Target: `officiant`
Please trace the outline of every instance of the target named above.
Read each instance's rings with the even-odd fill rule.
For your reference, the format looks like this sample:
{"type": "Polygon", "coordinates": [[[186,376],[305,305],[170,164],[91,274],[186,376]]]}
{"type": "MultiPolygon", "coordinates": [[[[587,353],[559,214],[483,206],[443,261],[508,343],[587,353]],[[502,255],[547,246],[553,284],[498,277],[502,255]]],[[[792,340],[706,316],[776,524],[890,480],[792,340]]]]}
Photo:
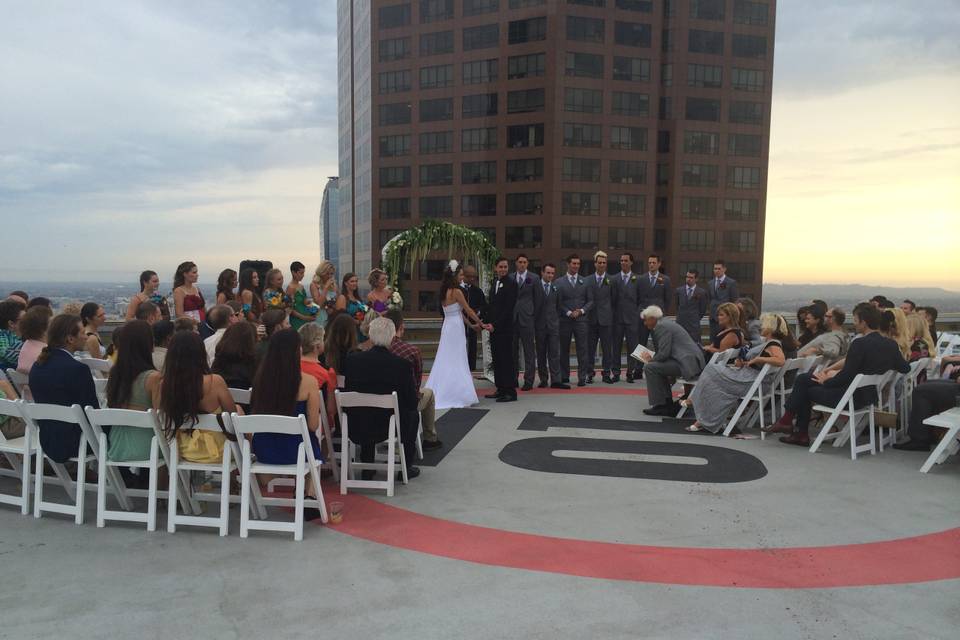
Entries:
{"type": "Polygon", "coordinates": [[[658,416],[675,416],[680,410],[679,405],[673,401],[670,378],[682,377],[688,379],[698,376],[705,366],[703,349],[697,344],[686,330],[675,322],[664,318],[662,309],[657,305],[647,306],[641,314],[643,324],[651,334],[655,349],[655,353],[643,352],[641,358],[645,364],[646,381],[650,408],[644,410],[644,414],[658,416]]]}

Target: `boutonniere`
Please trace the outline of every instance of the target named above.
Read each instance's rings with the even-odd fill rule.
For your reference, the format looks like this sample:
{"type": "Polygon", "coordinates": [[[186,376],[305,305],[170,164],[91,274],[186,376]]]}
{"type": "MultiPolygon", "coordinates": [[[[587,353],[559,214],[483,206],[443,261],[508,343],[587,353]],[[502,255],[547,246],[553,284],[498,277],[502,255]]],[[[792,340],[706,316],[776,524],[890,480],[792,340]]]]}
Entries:
{"type": "Polygon", "coordinates": [[[723,282],[719,285],[719,289],[723,290],[727,288],[727,286],[725,282],[723,282]]]}
{"type": "Polygon", "coordinates": [[[632,275],[629,280],[631,283],[635,283],[637,281],[637,277],[636,275],[632,275]]]}
{"type": "Polygon", "coordinates": [[[527,276],[524,281],[524,284],[528,285],[532,284],[532,280],[530,276],[527,276]]]}
{"type": "Polygon", "coordinates": [[[664,283],[663,277],[662,276],[658,276],[656,279],[656,284],[659,285],[663,285],[664,283]]]}
{"type": "Polygon", "coordinates": [[[582,284],[582,279],[578,276],[576,279],[576,284],[582,284]]]}
{"type": "Polygon", "coordinates": [[[608,277],[605,276],[602,281],[602,286],[609,286],[609,281],[608,277]]]}

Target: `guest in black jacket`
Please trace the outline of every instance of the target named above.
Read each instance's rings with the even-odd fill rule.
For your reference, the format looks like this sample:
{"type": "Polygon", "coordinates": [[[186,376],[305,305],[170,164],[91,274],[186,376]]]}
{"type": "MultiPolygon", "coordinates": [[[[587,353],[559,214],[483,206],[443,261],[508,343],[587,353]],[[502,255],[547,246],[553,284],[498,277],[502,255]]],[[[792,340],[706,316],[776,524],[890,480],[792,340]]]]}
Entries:
{"type": "MultiPolygon", "coordinates": [[[[90,369],[73,357],[73,353],[84,349],[86,338],[80,316],[64,314],[53,318],[47,333],[47,343],[30,372],[29,385],[35,402],[65,406],[79,405],[99,408],[95,387],[90,369]]],[[[81,432],[79,425],[41,419],[38,423],[40,444],[45,454],[53,461],[62,463],[78,455],[81,432]]]]}
{"type": "MultiPolygon", "coordinates": [[[[779,422],[768,430],[776,432],[788,432],[791,428],[791,421],[796,417],[796,425],[788,436],[780,438],[781,442],[802,446],[810,446],[808,430],[813,403],[832,407],[836,406],[857,374],[875,375],[894,370],[903,373],[909,372],[910,366],[903,357],[896,342],[878,333],[881,317],[880,311],[869,303],[859,303],[853,311],[854,325],[860,337],[852,342],[841,371],[827,371],[797,376],[792,392],[786,403],[786,412],[779,422]]],[[[857,390],[854,396],[855,406],[862,407],[876,401],[876,390],[872,387],[857,390]]]]}
{"type": "MultiPolygon", "coordinates": [[[[417,477],[420,472],[412,463],[419,423],[418,398],[410,362],[389,352],[389,347],[396,334],[394,323],[385,317],[373,319],[369,327],[369,338],[373,345],[369,350],[352,352],[347,356],[343,370],[345,391],[375,394],[388,394],[397,391],[400,416],[399,430],[409,477],[417,477]]],[[[349,439],[359,445],[361,461],[369,463],[374,461],[376,443],[386,440],[391,412],[384,409],[358,407],[345,409],[349,422],[349,439]]],[[[364,479],[368,479],[374,474],[363,471],[364,479]]]]}

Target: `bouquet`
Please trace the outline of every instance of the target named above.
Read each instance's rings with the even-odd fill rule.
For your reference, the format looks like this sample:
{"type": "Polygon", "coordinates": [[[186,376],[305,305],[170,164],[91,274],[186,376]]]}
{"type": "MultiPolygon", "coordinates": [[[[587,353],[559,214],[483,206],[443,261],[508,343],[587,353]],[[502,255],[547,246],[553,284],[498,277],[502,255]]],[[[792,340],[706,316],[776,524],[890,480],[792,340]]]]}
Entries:
{"type": "Polygon", "coordinates": [[[264,302],[267,309],[284,309],[290,305],[290,299],[283,292],[277,291],[264,292],[264,302]]]}
{"type": "Polygon", "coordinates": [[[392,309],[402,309],[403,305],[403,301],[402,297],[398,291],[394,290],[391,295],[389,299],[389,303],[388,307],[392,309]]]}
{"type": "Polygon", "coordinates": [[[321,310],[319,306],[311,300],[306,300],[304,305],[306,309],[308,314],[314,316],[318,314],[321,310]]]}
{"type": "Polygon", "coordinates": [[[360,304],[355,312],[354,311],[353,317],[357,322],[361,323],[365,320],[367,313],[367,306],[360,304]]]}

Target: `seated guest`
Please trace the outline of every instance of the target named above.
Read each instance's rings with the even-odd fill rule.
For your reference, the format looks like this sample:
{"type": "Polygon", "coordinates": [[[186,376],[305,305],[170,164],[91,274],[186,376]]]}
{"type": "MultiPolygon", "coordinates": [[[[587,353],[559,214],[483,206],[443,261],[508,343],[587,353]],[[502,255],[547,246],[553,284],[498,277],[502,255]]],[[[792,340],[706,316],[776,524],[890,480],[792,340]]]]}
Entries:
{"type": "MultiPolygon", "coordinates": [[[[25,432],[25,424],[22,419],[14,416],[0,415],[0,433],[8,440],[22,437],[25,432]]],[[[16,400],[18,395],[15,389],[5,377],[0,377],[0,399],[16,400]]]]}
{"type": "Polygon", "coordinates": [[[925,319],[929,326],[930,335],[935,342],[938,338],[938,334],[936,330],[936,322],[938,318],[938,311],[935,307],[929,306],[925,306],[923,307],[918,307],[917,312],[925,319]]]}
{"type": "Polygon", "coordinates": [[[175,333],[184,332],[199,334],[199,326],[196,320],[190,317],[184,316],[180,316],[174,322],[174,327],[175,333]]]}
{"type": "Polygon", "coordinates": [[[19,334],[19,323],[25,312],[25,304],[18,300],[8,299],[0,303],[0,371],[4,371],[9,368],[16,368],[23,342],[19,334]]]}
{"type": "Polygon", "coordinates": [[[225,381],[229,388],[242,389],[250,389],[253,385],[253,379],[256,372],[256,331],[253,325],[247,322],[239,322],[228,327],[216,348],[214,361],[211,368],[212,372],[221,376],[225,381]]]}
{"type": "Polygon", "coordinates": [[[746,341],[752,346],[759,344],[763,341],[761,334],[761,324],[759,318],[759,310],[755,302],[749,298],[740,298],[736,300],[736,305],[740,313],[740,326],[746,341]]]}
{"type": "MultiPolygon", "coordinates": [[[[792,338],[786,321],[781,315],[765,314],[760,318],[762,341],[753,346],[747,353],[745,359],[736,359],[735,368],[714,366],[705,367],[688,399],[683,402],[693,406],[697,420],[685,430],[693,432],[706,430],[716,434],[724,428],[729,412],[737,406],[753,385],[764,365],[768,364],[776,368],[782,367],[786,361],[783,345],[784,341],[792,338]]],[[[767,393],[772,386],[774,376],[768,374],[761,385],[767,393]]]]}
{"type": "Polygon", "coordinates": [[[907,335],[912,336],[910,351],[910,363],[920,359],[930,357],[936,353],[936,345],[929,331],[929,327],[925,319],[918,313],[913,313],[906,316],[907,335]]]}
{"type": "Polygon", "coordinates": [[[30,299],[28,294],[21,290],[16,290],[9,293],[6,299],[11,300],[18,302],[23,305],[24,311],[30,299]]]}
{"type": "Polygon", "coordinates": [[[52,317],[53,312],[52,303],[49,298],[37,296],[29,300],[27,304],[26,309],[28,311],[33,308],[38,307],[45,308],[50,311],[52,317]]]}
{"type": "Polygon", "coordinates": [[[812,307],[816,307],[820,308],[821,312],[825,316],[828,309],[828,305],[825,301],[818,299],[812,299],[810,306],[812,307]]]}
{"type": "MultiPolygon", "coordinates": [[[[152,397],[160,379],[160,374],[154,367],[152,357],[154,338],[151,326],[143,320],[132,320],[114,332],[114,342],[117,346],[117,360],[111,368],[107,384],[107,407],[143,411],[152,407],[152,397]]],[[[142,428],[117,425],[110,428],[109,437],[108,459],[115,461],[146,460],[150,458],[150,448],[153,432],[142,428]]]]}
{"type": "Polygon", "coordinates": [[[744,335],[740,325],[740,312],[736,305],[728,302],[720,305],[717,309],[717,322],[719,326],[719,330],[712,340],[711,344],[702,349],[709,353],[721,352],[731,348],[738,349],[744,346],[744,335]]]}
{"type": "Polygon", "coordinates": [[[207,321],[214,332],[203,341],[208,355],[208,363],[212,366],[215,356],[216,348],[223,336],[228,326],[238,321],[234,314],[233,310],[227,305],[215,305],[207,315],[207,321]]]}
{"type": "Polygon", "coordinates": [[[798,341],[801,348],[805,347],[811,342],[819,336],[828,332],[825,322],[825,311],[818,305],[811,306],[803,307],[798,311],[798,321],[800,329],[800,334],[798,337],[798,341]]]}
{"type": "Polygon", "coordinates": [[[912,300],[906,299],[901,302],[899,307],[907,316],[916,312],[917,308],[916,304],[912,300]]]}
{"type": "Polygon", "coordinates": [[[144,321],[151,325],[163,319],[162,308],[150,300],[139,303],[137,306],[134,313],[134,319],[144,321]]]}
{"type": "Polygon", "coordinates": [[[169,319],[169,307],[166,299],[158,293],[160,282],[157,273],[151,270],[146,270],[141,273],[139,278],[140,292],[131,298],[125,316],[125,320],[139,319],[149,320],[145,317],[141,317],[140,310],[141,305],[148,302],[155,306],[162,318],[169,319]]]}
{"type": "Polygon", "coordinates": [[[338,374],[342,373],[345,362],[349,354],[357,350],[358,346],[356,324],[352,318],[345,314],[332,315],[325,339],[324,359],[326,366],[335,370],[338,374]]]}
{"type": "Polygon", "coordinates": [[[899,444],[894,444],[895,449],[911,451],[929,451],[931,446],[935,444],[934,429],[922,423],[926,419],[955,407],[960,397],[960,368],[951,373],[951,379],[934,380],[918,385],[913,392],[908,425],[909,440],[899,444]]]}
{"type": "Polygon", "coordinates": [[[17,371],[27,375],[42,350],[46,346],[45,339],[52,315],[52,311],[48,307],[38,306],[29,309],[24,315],[19,324],[20,336],[23,341],[17,363],[17,371]]]}
{"type": "Polygon", "coordinates": [[[799,351],[799,356],[804,357],[812,355],[823,356],[827,364],[832,364],[845,357],[850,345],[850,339],[844,327],[846,316],[844,311],[836,307],[826,312],[825,317],[827,331],[817,336],[799,351]]]}
{"type": "MultiPolygon", "coordinates": [[[[402,451],[410,478],[417,477],[421,471],[412,464],[419,424],[418,401],[411,365],[407,360],[392,354],[388,350],[396,333],[393,322],[380,316],[370,323],[368,339],[373,343],[369,350],[351,353],[347,358],[343,371],[346,391],[376,394],[388,394],[397,391],[400,416],[399,435],[403,446],[402,451]]],[[[383,409],[369,408],[351,408],[346,410],[350,427],[349,434],[351,441],[359,445],[361,462],[374,462],[376,443],[386,440],[391,412],[383,409]]],[[[374,474],[365,472],[361,476],[369,480],[374,474]]]]}
{"type": "Polygon", "coordinates": [[[442,448],[442,443],[438,438],[435,425],[435,399],[432,389],[422,386],[423,365],[421,353],[418,348],[402,340],[405,329],[401,310],[392,307],[384,312],[384,316],[393,323],[396,331],[396,335],[390,345],[390,352],[394,355],[401,357],[410,362],[413,372],[413,378],[418,396],[418,408],[423,428],[423,450],[432,450],[442,448]]]}
{"type": "Polygon", "coordinates": [[[84,328],[86,339],[84,351],[92,358],[103,359],[106,357],[106,348],[103,344],[99,336],[99,329],[106,321],[106,315],[104,310],[99,304],[92,302],[87,302],[81,309],[80,315],[84,328]]]}
{"type": "Polygon", "coordinates": [[[324,329],[314,323],[309,323],[301,326],[298,332],[301,339],[301,355],[300,364],[301,372],[312,376],[316,379],[321,392],[322,402],[327,410],[329,426],[334,424],[336,413],[336,404],[334,392],[337,386],[337,375],[335,370],[326,368],[318,361],[324,350],[324,329]]]}
{"type": "MultiPolygon", "coordinates": [[[[72,353],[83,350],[87,340],[81,320],[78,316],[63,314],[52,319],[47,334],[47,345],[42,351],[29,373],[29,386],[35,402],[68,406],[74,405],[99,407],[95,386],[89,368],[75,359],[72,353]]],[[[81,432],[80,425],[42,419],[39,423],[39,440],[45,454],[56,462],[63,463],[78,454],[81,432]]]]}
{"type": "MultiPolygon", "coordinates": [[[[779,439],[784,443],[802,446],[810,446],[808,429],[813,404],[835,407],[857,374],[873,375],[885,373],[893,369],[904,374],[909,371],[909,365],[903,357],[897,343],[879,333],[881,311],[870,303],[860,303],[854,308],[853,315],[855,328],[860,337],[851,343],[841,370],[826,370],[815,373],[804,373],[796,377],[793,390],[786,403],[786,413],[768,431],[791,434],[779,439]],[[791,425],[796,417],[796,427],[791,425]]],[[[857,390],[854,396],[855,406],[862,407],[876,401],[876,388],[871,387],[857,390]]]]}
{"type": "Polygon", "coordinates": [[[236,406],[222,377],[210,372],[203,343],[199,335],[193,332],[183,331],[175,333],[170,343],[160,381],[154,387],[152,405],[160,414],[160,419],[166,438],[176,441],[180,457],[187,461],[201,463],[220,463],[227,432],[218,433],[193,428],[201,414],[214,414],[236,412],[236,406]]]}
{"type": "Polygon", "coordinates": [[[291,328],[288,315],[284,310],[278,309],[271,309],[264,312],[260,318],[264,328],[262,336],[256,350],[258,364],[267,351],[269,339],[276,332],[280,330],[291,328]]]}
{"type": "Polygon", "coordinates": [[[174,322],[165,319],[155,322],[152,326],[152,330],[154,341],[154,349],[152,355],[152,361],[156,370],[162,371],[169,343],[174,333],[174,322]]]}
{"type": "Polygon", "coordinates": [[[901,309],[895,307],[881,310],[880,333],[894,341],[898,346],[902,356],[909,361],[911,350],[912,337],[907,327],[906,316],[901,309]]]}
{"type": "MultiPolygon", "coordinates": [[[[659,416],[674,416],[679,410],[679,405],[673,401],[670,378],[693,378],[699,375],[705,366],[703,349],[696,343],[687,331],[673,321],[663,318],[663,311],[657,306],[653,305],[646,308],[641,314],[642,321],[647,330],[651,332],[656,352],[652,356],[648,353],[642,354],[647,383],[648,397],[651,407],[644,410],[644,414],[659,416]]],[[[718,316],[722,326],[724,316],[730,321],[729,308],[736,314],[736,306],[730,303],[725,303],[719,307],[718,316]],[[729,310],[724,314],[724,307],[729,310]]]]}

